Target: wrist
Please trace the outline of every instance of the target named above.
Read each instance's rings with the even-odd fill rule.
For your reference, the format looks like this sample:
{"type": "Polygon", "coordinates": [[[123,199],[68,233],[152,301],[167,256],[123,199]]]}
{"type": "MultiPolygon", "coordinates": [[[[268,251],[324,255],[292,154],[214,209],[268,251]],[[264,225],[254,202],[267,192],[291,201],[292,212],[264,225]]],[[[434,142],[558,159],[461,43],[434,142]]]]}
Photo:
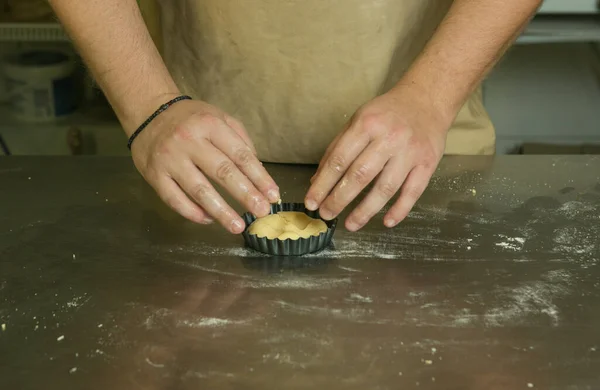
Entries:
{"type": "Polygon", "coordinates": [[[171,99],[167,102],[163,104],[149,117],[144,121],[142,125],[138,127],[135,131],[129,138],[127,146],[131,151],[132,144],[135,139],[160,115],[167,110],[173,105],[183,100],[191,100],[192,98],[186,95],[181,95],[171,99]]]}
{"type": "Polygon", "coordinates": [[[173,90],[160,93],[138,100],[134,99],[122,110],[122,114],[117,113],[127,136],[129,137],[162,105],[175,98],[182,95],[177,89],[173,89],[173,90]]]}
{"type": "Polygon", "coordinates": [[[425,85],[408,78],[402,78],[388,93],[398,96],[398,101],[403,102],[408,102],[412,111],[428,122],[427,126],[430,130],[443,132],[444,134],[448,132],[458,112],[458,109],[454,109],[434,88],[429,88],[425,85]]]}

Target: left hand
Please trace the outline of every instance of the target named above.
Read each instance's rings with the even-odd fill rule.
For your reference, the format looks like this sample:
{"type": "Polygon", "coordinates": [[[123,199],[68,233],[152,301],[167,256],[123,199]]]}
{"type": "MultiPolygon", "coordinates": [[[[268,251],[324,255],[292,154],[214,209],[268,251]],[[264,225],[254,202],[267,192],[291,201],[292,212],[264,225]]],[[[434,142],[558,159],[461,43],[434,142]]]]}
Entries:
{"type": "Polygon", "coordinates": [[[370,183],[376,178],[373,188],[345,221],[346,228],[351,231],[357,231],[376,215],[400,189],[400,196],[384,217],[385,226],[394,227],[406,217],[427,186],[444,152],[447,132],[451,123],[424,95],[411,86],[402,85],[373,100],[358,110],[346,128],[330,145],[321,161],[305,199],[306,207],[312,210],[320,209],[320,216],[326,220],[334,219],[370,183]]]}

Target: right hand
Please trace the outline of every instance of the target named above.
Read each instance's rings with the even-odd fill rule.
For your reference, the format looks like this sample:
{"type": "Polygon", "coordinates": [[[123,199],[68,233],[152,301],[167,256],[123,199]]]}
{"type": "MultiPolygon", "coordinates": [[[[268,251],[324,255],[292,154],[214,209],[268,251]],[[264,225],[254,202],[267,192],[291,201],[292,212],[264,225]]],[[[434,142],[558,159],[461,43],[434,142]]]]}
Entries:
{"type": "Polygon", "coordinates": [[[156,191],[162,200],[174,210],[191,221],[207,225],[216,220],[231,233],[240,234],[245,228],[244,221],[224,200],[207,179],[212,179],[227,191],[250,212],[259,217],[268,215],[271,203],[277,202],[280,196],[278,187],[256,156],[256,151],[243,125],[214,106],[201,101],[184,100],[176,103],[157,117],[132,143],[132,154],[135,165],[144,178],[156,191]]]}

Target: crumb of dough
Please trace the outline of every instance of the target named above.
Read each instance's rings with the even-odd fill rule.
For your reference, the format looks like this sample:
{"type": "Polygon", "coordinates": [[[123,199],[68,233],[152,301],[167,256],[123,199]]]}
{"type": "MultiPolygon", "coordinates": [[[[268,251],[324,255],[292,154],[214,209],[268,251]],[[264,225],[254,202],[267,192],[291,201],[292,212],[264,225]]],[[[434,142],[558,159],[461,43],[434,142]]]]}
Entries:
{"type": "Polygon", "coordinates": [[[308,238],[312,236],[316,236],[327,231],[327,226],[323,220],[312,218],[301,212],[281,212],[276,214],[272,214],[258,219],[250,225],[248,232],[256,235],[260,238],[265,237],[269,239],[278,239],[282,240],[289,239],[296,240],[300,238],[308,238]]]}

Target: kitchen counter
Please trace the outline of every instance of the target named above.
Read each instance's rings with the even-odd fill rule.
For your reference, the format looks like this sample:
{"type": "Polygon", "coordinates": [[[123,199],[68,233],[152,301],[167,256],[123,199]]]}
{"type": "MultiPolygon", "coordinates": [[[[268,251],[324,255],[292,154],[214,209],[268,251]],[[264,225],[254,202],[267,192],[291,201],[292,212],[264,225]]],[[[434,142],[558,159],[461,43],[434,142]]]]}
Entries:
{"type": "MultiPolygon", "coordinates": [[[[392,231],[382,227],[382,213],[360,233],[348,233],[339,225],[332,246],[321,253],[298,258],[270,258],[244,248],[242,237],[226,234],[221,228],[192,225],[168,210],[142,181],[128,158],[0,158],[0,389],[434,389],[600,389],[600,159],[592,156],[445,157],[427,192],[404,223],[392,231]]],[[[269,169],[282,188],[284,201],[301,201],[314,168],[269,165],[269,169]]]]}

